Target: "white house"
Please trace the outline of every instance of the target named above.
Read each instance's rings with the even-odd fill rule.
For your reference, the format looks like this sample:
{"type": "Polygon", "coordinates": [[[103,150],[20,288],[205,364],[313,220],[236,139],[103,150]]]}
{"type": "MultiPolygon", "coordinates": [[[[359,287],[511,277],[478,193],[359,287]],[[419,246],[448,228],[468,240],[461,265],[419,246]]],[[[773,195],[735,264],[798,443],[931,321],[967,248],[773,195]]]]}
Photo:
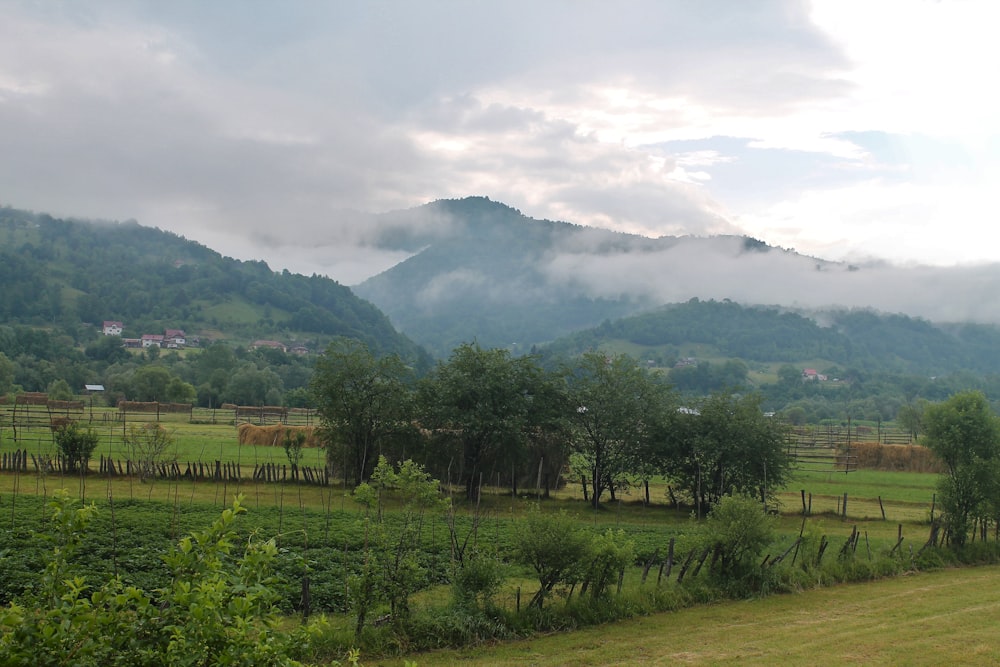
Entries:
{"type": "Polygon", "coordinates": [[[157,334],[144,334],[141,338],[141,343],[143,348],[156,347],[163,347],[164,343],[164,336],[157,334]]]}
{"type": "Polygon", "coordinates": [[[164,336],[165,341],[168,346],[181,347],[186,346],[186,335],[183,330],[173,329],[165,329],[164,336]]]}
{"type": "Polygon", "coordinates": [[[104,321],[102,327],[103,335],[108,336],[121,336],[123,329],[123,323],[119,321],[104,321]]]}

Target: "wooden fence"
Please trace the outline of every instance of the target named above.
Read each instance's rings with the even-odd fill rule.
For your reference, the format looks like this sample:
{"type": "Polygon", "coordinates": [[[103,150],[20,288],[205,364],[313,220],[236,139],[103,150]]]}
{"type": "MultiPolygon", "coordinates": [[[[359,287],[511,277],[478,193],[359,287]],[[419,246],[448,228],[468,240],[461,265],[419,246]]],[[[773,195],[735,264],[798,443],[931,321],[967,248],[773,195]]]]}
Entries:
{"type": "MultiPolygon", "coordinates": [[[[269,463],[255,464],[251,470],[240,464],[217,460],[210,462],[164,462],[149,466],[142,466],[135,461],[116,459],[100,455],[97,474],[104,477],[141,477],[141,470],[146,467],[145,474],[155,479],[205,481],[209,482],[250,480],[269,483],[286,482],[325,486],[330,485],[332,477],[330,468],[269,463]]],[[[61,457],[36,456],[23,448],[0,454],[0,471],[7,472],[46,474],[68,474],[69,467],[61,457]]],[[[95,474],[92,469],[88,469],[87,475],[95,474]]]]}

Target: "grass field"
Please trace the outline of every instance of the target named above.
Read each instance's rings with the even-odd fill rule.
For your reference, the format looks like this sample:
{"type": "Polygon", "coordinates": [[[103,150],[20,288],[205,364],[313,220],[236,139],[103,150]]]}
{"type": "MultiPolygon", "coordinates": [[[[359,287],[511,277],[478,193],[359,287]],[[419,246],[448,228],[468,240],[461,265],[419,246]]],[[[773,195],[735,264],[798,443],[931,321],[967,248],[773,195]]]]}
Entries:
{"type": "MultiPolygon", "coordinates": [[[[845,585],[750,601],[714,604],[592,628],[470,650],[436,652],[409,657],[423,667],[442,665],[486,666],[491,665],[531,665],[537,667],[568,665],[816,665],[831,664],[980,665],[1000,663],[1000,644],[996,640],[996,622],[1000,615],[1000,566],[935,571],[869,583],[845,585]]],[[[399,660],[375,664],[399,665],[399,660]]]]}
{"type": "MultiPolygon", "coordinates": [[[[482,649],[415,656],[420,665],[465,664],[469,665],[798,664],[988,664],[1000,662],[1000,650],[992,640],[993,619],[1000,616],[1000,569],[991,567],[913,575],[862,585],[840,586],[748,602],[712,604],[620,623],[482,649]]],[[[346,525],[356,523],[362,511],[339,485],[328,487],[267,483],[249,478],[256,463],[287,464],[283,447],[239,446],[234,423],[169,416],[162,423],[175,437],[173,456],[180,462],[239,462],[245,479],[226,482],[110,479],[97,473],[95,461],[87,477],[0,473],[0,514],[13,524],[15,501],[23,495],[50,495],[57,487],[104,505],[110,500],[160,501],[172,516],[188,506],[226,507],[235,493],[243,493],[252,516],[270,516],[267,533],[310,534],[310,546],[329,530],[331,513],[346,525]]],[[[926,539],[938,474],[862,471],[848,473],[799,471],[779,496],[778,534],[771,556],[785,550],[802,530],[829,538],[833,550],[839,549],[855,526],[864,537],[857,554],[887,552],[902,531],[906,547],[918,548],[926,539]],[[802,493],[811,498],[811,515],[802,526],[802,493]],[[849,499],[846,517],[842,514],[845,493],[849,499]]],[[[578,483],[566,486],[542,504],[549,511],[564,509],[596,530],[624,528],[647,556],[676,536],[678,549],[687,549],[696,530],[690,509],[670,506],[665,481],[651,483],[649,506],[638,487],[595,512],[585,503],[578,483]]],[[[508,489],[484,488],[482,538],[506,544],[516,532],[519,519],[536,501],[535,489],[524,489],[514,498],[508,489]]],[[[102,443],[96,455],[121,456],[120,423],[101,419],[102,443]]],[[[514,571],[496,602],[512,610],[517,587],[529,592],[533,581],[514,571]]],[[[55,454],[51,434],[37,428],[36,438],[16,445],[37,454],[55,454]]],[[[470,523],[476,508],[455,491],[456,512],[470,523]]],[[[433,542],[447,535],[444,516],[427,521],[433,542]]],[[[308,449],[303,465],[323,466],[324,450],[308,449]]],[[[6,453],[15,448],[9,429],[0,431],[0,451],[6,453]]],[[[416,605],[446,595],[448,591],[433,589],[416,596],[416,605]]],[[[626,589],[636,586],[641,568],[635,567],[625,576],[626,589]]],[[[338,555],[345,551],[335,539],[338,555]]]]}

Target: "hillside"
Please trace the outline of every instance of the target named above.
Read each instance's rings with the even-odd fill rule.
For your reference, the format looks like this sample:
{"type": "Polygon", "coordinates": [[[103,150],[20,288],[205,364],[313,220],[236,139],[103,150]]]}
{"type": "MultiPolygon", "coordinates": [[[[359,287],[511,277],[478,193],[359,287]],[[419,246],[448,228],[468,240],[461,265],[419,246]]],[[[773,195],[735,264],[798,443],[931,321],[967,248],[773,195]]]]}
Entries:
{"type": "Polygon", "coordinates": [[[272,272],[264,262],[240,262],[171,233],[129,222],[95,222],[59,219],[4,207],[0,214],[0,319],[5,323],[59,328],[75,336],[82,323],[98,330],[105,319],[124,322],[124,337],[137,337],[147,333],[161,333],[166,328],[180,329],[206,343],[221,339],[246,345],[256,339],[274,339],[318,352],[334,335],[360,339],[374,350],[399,353],[405,358],[427,360],[424,351],[394,329],[386,316],[373,305],[357,297],[350,289],[324,277],[272,272]]]}
{"type": "MultiPolygon", "coordinates": [[[[752,305],[771,304],[797,311],[838,311],[864,309],[907,316],[933,322],[1000,324],[1000,302],[993,297],[1000,289],[1000,265],[940,267],[898,267],[875,261],[852,264],[826,261],[741,236],[651,238],[526,217],[517,210],[480,196],[457,200],[441,200],[412,209],[372,216],[365,222],[379,248],[410,252],[409,258],[354,287],[357,293],[380,307],[400,330],[441,358],[461,342],[476,340],[483,345],[525,350],[579,330],[671,303],[682,303],[694,298],[752,305]]],[[[872,337],[866,344],[874,354],[880,345],[897,343],[872,337]]]]}
{"type": "Polygon", "coordinates": [[[654,239],[560,222],[528,218],[515,209],[486,198],[475,197],[458,200],[440,200],[413,210],[388,214],[375,222],[383,229],[382,245],[414,251],[414,256],[354,287],[356,292],[379,306],[403,332],[439,356],[444,356],[457,345],[474,340],[485,346],[525,350],[569,333],[659,305],[654,293],[600,288],[589,282],[592,278],[576,272],[573,265],[596,255],[623,263],[619,270],[628,272],[628,262],[635,262],[635,269],[642,270],[642,262],[652,254],[680,244],[722,243],[735,248],[737,253],[767,251],[767,247],[751,239],[654,239]]]}
{"type": "Polygon", "coordinates": [[[693,299],[685,303],[669,305],[572,334],[545,347],[546,354],[572,356],[588,350],[624,343],[641,356],[671,361],[688,356],[694,349],[710,349],[717,357],[737,358],[750,362],[779,362],[792,364],[820,360],[842,367],[930,376],[963,371],[985,374],[1000,373],[1000,329],[990,325],[936,325],[925,320],[896,314],[882,314],[869,310],[797,311],[771,306],[744,306],[731,302],[693,299]]]}

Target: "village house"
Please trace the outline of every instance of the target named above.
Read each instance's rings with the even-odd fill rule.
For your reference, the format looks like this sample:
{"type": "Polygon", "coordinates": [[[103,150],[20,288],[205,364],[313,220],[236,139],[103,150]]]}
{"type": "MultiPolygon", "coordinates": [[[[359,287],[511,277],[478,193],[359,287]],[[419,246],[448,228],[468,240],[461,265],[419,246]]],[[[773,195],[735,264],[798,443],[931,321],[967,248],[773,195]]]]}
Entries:
{"type": "Polygon", "coordinates": [[[141,342],[142,348],[159,347],[164,347],[164,336],[159,334],[145,334],[141,336],[141,342]]]}
{"type": "Polygon", "coordinates": [[[103,336],[121,336],[123,329],[123,323],[119,321],[104,321],[102,327],[103,336]]]}
{"type": "Polygon", "coordinates": [[[186,336],[184,330],[174,329],[166,329],[164,333],[164,337],[167,347],[177,348],[178,347],[182,347],[186,345],[186,336]]]}
{"type": "Polygon", "coordinates": [[[287,353],[287,349],[286,345],[278,341],[270,340],[255,340],[249,347],[250,350],[254,350],[264,348],[277,349],[287,353]]]}

